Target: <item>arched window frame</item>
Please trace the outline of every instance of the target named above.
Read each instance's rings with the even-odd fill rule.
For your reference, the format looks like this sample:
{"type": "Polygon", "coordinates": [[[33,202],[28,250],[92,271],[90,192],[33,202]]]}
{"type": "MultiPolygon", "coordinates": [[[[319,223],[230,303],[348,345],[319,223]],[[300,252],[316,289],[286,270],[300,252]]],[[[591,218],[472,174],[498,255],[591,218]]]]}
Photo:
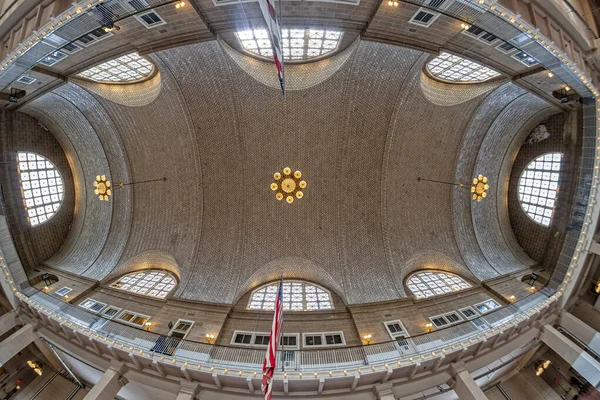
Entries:
{"type": "Polygon", "coordinates": [[[126,84],[139,83],[147,80],[153,77],[156,73],[157,69],[155,65],[149,60],[135,52],[132,52],[96,65],[85,70],[79,73],[76,77],[97,83],[106,84],[126,84]]]}
{"type": "Polygon", "coordinates": [[[35,227],[44,224],[54,217],[58,212],[64,201],[64,184],[59,170],[50,160],[36,153],[27,151],[19,151],[17,154],[17,171],[19,175],[19,182],[27,219],[31,227],[35,227]]]}
{"type": "Polygon", "coordinates": [[[177,278],[169,271],[158,269],[148,269],[144,270],[140,270],[125,274],[112,282],[109,287],[127,292],[144,296],[162,299],[169,295],[176,287],[178,283],[177,278]],[[160,279],[156,280],[157,275],[161,275],[160,279]],[[143,278],[150,276],[152,280],[143,278]],[[150,282],[155,284],[149,285],[150,282]],[[148,290],[143,291],[144,288],[148,290]]]}
{"type": "Polygon", "coordinates": [[[489,67],[480,64],[474,61],[446,52],[441,52],[440,55],[427,62],[426,69],[429,75],[435,79],[448,83],[461,84],[469,84],[485,82],[500,76],[499,72],[489,67]]]}
{"type": "MultiPolygon", "coordinates": [[[[282,30],[282,47],[285,62],[298,63],[313,61],[333,55],[338,51],[344,34],[344,32],[336,29],[316,28],[292,27],[284,27],[282,30]]],[[[263,28],[257,28],[234,32],[239,42],[242,49],[246,52],[269,61],[273,61],[273,54],[271,42],[267,29],[263,28]]]]}
{"type": "Polygon", "coordinates": [[[411,274],[406,280],[406,285],[410,292],[418,299],[424,299],[457,292],[474,287],[471,283],[459,275],[445,271],[439,270],[420,270],[411,274]],[[435,283],[436,287],[431,286],[435,283]],[[422,278],[430,279],[427,280],[422,278]]]}
{"type": "Polygon", "coordinates": [[[530,161],[524,169],[519,178],[518,197],[521,208],[527,215],[532,220],[536,223],[545,227],[549,227],[553,219],[559,189],[560,177],[562,166],[562,153],[556,152],[543,154],[530,161]]]}
{"type": "MultiPolygon", "coordinates": [[[[298,280],[284,280],[283,297],[283,311],[309,311],[332,310],[334,309],[333,299],[330,291],[321,286],[308,281],[298,280]],[[299,288],[301,284],[302,292],[294,292],[294,288],[299,288]],[[316,295],[316,300],[313,299],[313,294],[316,295]],[[298,308],[300,303],[303,308],[298,308]],[[290,288],[288,292],[286,286],[290,288]]],[[[248,310],[265,311],[273,311],[277,295],[279,286],[279,281],[275,281],[264,285],[252,291],[247,307],[248,310]],[[259,296],[263,294],[263,299],[259,296]],[[269,294],[269,300],[266,299],[269,294]]]]}

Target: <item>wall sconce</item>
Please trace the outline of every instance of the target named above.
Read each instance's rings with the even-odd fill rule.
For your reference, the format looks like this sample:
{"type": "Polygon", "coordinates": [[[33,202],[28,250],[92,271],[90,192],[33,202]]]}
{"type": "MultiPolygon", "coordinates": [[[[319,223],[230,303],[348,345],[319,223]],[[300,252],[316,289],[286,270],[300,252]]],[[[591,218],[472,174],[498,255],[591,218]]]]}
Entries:
{"type": "Polygon", "coordinates": [[[370,334],[366,334],[368,335],[364,335],[363,339],[364,343],[365,344],[367,345],[371,343],[372,335],[370,334]]]}
{"type": "Polygon", "coordinates": [[[531,286],[529,290],[531,293],[534,293],[536,290],[537,289],[533,286],[531,286]]]}
{"type": "Polygon", "coordinates": [[[596,284],[595,289],[594,289],[596,293],[600,293],[600,281],[596,282],[596,284]]]}
{"type": "Polygon", "coordinates": [[[148,331],[150,331],[152,323],[150,322],[146,322],[145,325],[145,329],[148,331]]]}
{"type": "Polygon", "coordinates": [[[41,290],[45,293],[48,293],[49,291],[49,290],[48,286],[43,286],[45,287],[41,290]]]}
{"type": "Polygon", "coordinates": [[[509,300],[511,303],[516,301],[516,297],[513,295],[512,294],[509,298],[509,300]]]}
{"type": "Polygon", "coordinates": [[[69,300],[69,296],[67,295],[66,294],[63,298],[65,302],[68,302],[69,300]]]}
{"type": "Polygon", "coordinates": [[[431,332],[433,328],[433,327],[432,323],[429,323],[425,325],[427,332],[431,332]]]}
{"type": "Polygon", "coordinates": [[[206,334],[205,336],[206,340],[207,343],[212,344],[214,343],[214,339],[215,339],[214,335],[210,334],[206,334]]]}

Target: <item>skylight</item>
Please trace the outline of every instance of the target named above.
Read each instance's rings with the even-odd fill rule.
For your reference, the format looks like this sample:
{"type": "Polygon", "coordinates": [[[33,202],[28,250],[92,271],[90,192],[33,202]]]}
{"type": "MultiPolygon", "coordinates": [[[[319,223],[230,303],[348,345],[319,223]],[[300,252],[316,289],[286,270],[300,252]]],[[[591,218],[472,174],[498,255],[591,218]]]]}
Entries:
{"type": "Polygon", "coordinates": [[[63,184],[60,173],[52,163],[45,158],[34,153],[24,152],[18,152],[17,154],[22,194],[29,223],[33,227],[44,223],[53,217],[62,204],[63,198],[63,184]]]}
{"type": "Polygon", "coordinates": [[[434,76],[444,81],[469,83],[470,82],[482,82],[500,76],[500,73],[490,68],[481,65],[477,63],[452,54],[443,52],[437,57],[430,61],[427,65],[428,71],[434,76]]]}
{"type": "Polygon", "coordinates": [[[154,69],[154,65],[143,57],[139,56],[137,52],[134,52],[95,66],[80,73],[79,76],[96,82],[107,83],[133,83],[145,79],[151,75],[154,69]]]}
{"type": "MultiPolygon", "coordinates": [[[[282,29],[282,41],[284,56],[284,60],[295,61],[307,60],[319,57],[334,52],[338,49],[343,33],[339,31],[312,29],[282,29]]],[[[267,29],[255,29],[253,30],[239,31],[235,33],[241,44],[244,50],[259,56],[269,58],[273,57],[273,52],[271,43],[267,29]]]]}
{"type": "Polygon", "coordinates": [[[546,227],[550,226],[554,211],[557,195],[560,170],[562,157],[562,153],[550,153],[541,156],[530,162],[521,175],[519,183],[519,199],[523,209],[532,220],[546,227]]]}

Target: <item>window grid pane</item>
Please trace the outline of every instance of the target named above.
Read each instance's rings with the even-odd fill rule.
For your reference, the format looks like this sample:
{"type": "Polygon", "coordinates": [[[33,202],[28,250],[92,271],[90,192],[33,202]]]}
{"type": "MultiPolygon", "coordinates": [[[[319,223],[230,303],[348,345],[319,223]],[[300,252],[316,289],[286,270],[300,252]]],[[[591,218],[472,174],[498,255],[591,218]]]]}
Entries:
{"type": "Polygon", "coordinates": [[[519,182],[519,191],[518,196],[522,208],[529,217],[537,223],[547,227],[550,226],[553,216],[556,203],[561,166],[562,158],[562,153],[549,153],[538,157],[529,163],[521,175],[519,182]]]}
{"type": "MultiPolygon", "coordinates": [[[[285,311],[301,311],[324,310],[333,309],[331,297],[329,292],[315,285],[306,282],[288,281],[284,281],[282,290],[283,294],[282,304],[285,311]]],[[[278,292],[279,282],[259,289],[252,293],[247,309],[256,310],[274,310],[278,292]]]]}
{"type": "MultiPolygon", "coordinates": [[[[284,60],[293,61],[298,61],[307,60],[325,55],[333,52],[338,49],[343,33],[339,31],[326,30],[320,29],[282,29],[282,45],[284,60]]],[[[259,56],[269,58],[273,57],[273,50],[267,29],[255,29],[253,30],[239,31],[235,33],[244,50],[259,56]]]]}
{"type": "Polygon", "coordinates": [[[450,273],[444,272],[427,271],[413,274],[406,283],[409,289],[415,296],[418,299],[454,292],[469,288],[472,286],[459,276],[450,273]]]}
{"type": "Polygon", "coordinates": [[[22,191],[22,195],[28,220],[31,226],[36,226],[46,222],[54,216],[62,204],[64,188],[62,178],[59,172],[53,164],[45,158],[34,153],[24,152],[17,152],[18,169],[22,191]]]}
{"type": "Polygon", "coordinates": [[[427,65],[428,71],[434,76],[442,80],[452,82],[483,82],[501,75],[500,73],[490,68],[484,66],[477,63],[449,53],[442,52],[439,56],[430,61],[427,65]]]}
{"type": "Polygon", "coordinates": [[[144,79],[150,76],[154,69],[154,65],[136,52],[134,52],[98,65],[81,72],[78,76],[97,82],[108,83],[133,83],[144,79]]]}
{"type": "Polygon", "coordinates": [[[123,276],[115,282],[111,284],[111,287],[126,291],[145,295],[150,297],[165,298],[170,291],[175,288],[176,280],[170,273],[165,271],[150,270],[143,272],[136,272],[123,276]]]}

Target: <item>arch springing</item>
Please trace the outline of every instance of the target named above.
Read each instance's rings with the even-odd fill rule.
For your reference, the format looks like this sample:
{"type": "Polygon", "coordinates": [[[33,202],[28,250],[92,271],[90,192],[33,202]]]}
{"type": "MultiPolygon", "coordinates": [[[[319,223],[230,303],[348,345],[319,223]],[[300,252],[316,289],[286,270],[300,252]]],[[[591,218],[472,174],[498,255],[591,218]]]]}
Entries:
{"type": "Polygon", "coordinates": [[[406,283],[409,289],[418,299],[436,296],[459,291],[473,287],[469,283],[459,276],[451,273],[440,271],[422,271],[412,274],[406,283]]]}
{"type": "MultiPolygon", "coordinates": [[[[283,281],[283,307],[284,311],[302,311],[325,310],[333,309],[333,304],[330,292],[319,286],[309,282],[301,281],[283,281]]],[[[252,293],[247,308],[251,310],[273,310],[275,307],[275,302],[278,294],[279,282],[275,282],[257,289],[252,293]]]]}
{"type": "Polygon", "coordinates": [[[145,270],[131,273],[121,277],[110,285],[110,287],[125,291],[157,298],[165,298],[174,288],[177,282],[175,277],[169,272],[162,270],[145,270]]]}

